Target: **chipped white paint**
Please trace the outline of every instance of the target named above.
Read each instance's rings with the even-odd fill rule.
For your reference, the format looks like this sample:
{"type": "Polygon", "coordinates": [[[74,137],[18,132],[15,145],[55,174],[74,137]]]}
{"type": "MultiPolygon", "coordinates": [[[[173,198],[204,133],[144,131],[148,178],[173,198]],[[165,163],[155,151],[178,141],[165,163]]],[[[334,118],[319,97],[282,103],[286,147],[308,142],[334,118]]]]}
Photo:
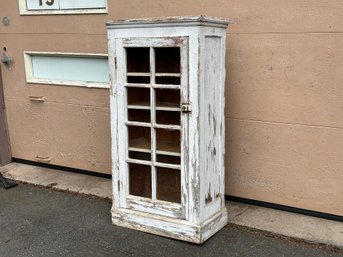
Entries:
{"type": "Polygon", "coordinates": [[[207,30],[202,33],[201,38],[202,44],[200,51],[206,53],[199,56],[204,59],[200,63],[203,74],[200,84],[200,138],[203,138],[200,141],[200,169],[203,169],[201,178],[200,201],[200,208],[207,211],[201,212],[201,221],[205,220],[217,212],[224,204],[224,196],[223,183],[225,180],[222,172],[224,169],[224,162],[225,148],[224,144],[225,138],[224,102],[222,98],[225,96],[224,90],[225,74],[225,36],[218,36],[219,31],[207,30]]]}
{"type": "Polygon", "coordinates": [[[108,22],[109,58],[111,77],[111,110],[113,181],[113,196],[112,219],[114,224],[160,235],[196,243],[202,243],[225,225],[227,221],[227,214],[224,202],[224,155],[225,151],[224,140],[225,128],[224,109],[225,55],[225,41],[227,21],[211,17],[177,17],[157,19],[148,19],[108,22]],[[164,128],[172,129],[181,131],[181,165],[169,164],[163,164],[162,167],[173,168],[181,168],[181,204],[157,200],[156,167],[160,167],[155,158],[155,147],[157,142],[155,129],[151,129],[151,149],[144,152],[153,154],[151,160],[133,160],[127,156],[129,149],[127,125],[137,125],[141,127],[164,128]],[[181,111],[181,105],[189,106],[192,110],[181,112],[181,126],[156,125],[155,111],[151,111],[151,123],[132,122],[127,120],[127,108],[146,110],[152,110],[156,109],[154,88],[170,88],[169,85],[156,84],[154,78],[158,76],[155,69],[154,47],[181,47],[181,73],[173,73],[170,77],[181,77],[181,83],[170,87],[181,91],[180,108],[171,111],[181,111]],[[126,65],[126,47],[150,47],[150,72],[128,74],[142,77],[151,76],[153,80],[148,84],[127,84],[126,79],[127,74],[126,65]],[[151,165],[151,198],[146,198],[130,195],[129,188],[128,163],[151,165]],[[127,99],[127,91],[128,87],[133,87],[150,89],[150,106],[128,106],[127,99]]]}

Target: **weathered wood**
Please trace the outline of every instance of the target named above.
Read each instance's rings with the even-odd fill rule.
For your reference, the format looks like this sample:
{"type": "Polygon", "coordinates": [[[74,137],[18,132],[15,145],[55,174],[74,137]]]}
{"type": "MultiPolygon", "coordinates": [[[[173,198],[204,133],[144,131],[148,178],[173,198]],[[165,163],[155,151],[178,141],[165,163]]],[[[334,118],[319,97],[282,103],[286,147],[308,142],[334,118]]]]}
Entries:
{"type": "Polygon", "coordinates": [[[222,172],[224,169],[224,156],[225,150],[223,142],[225,141],[224,122],[225,124],[224,107],[225,109],[223,98],[224,94],[225,68],[225,48],[222,47],[226,37],[211,34],[206,30],[202,35],[202,43],[201,51],[206,52],[203,56],[204,59],[200,66],[205,70],[200,87],[201,102],[200,109],[200,136],[202,139],[200,142],[200,169],[203,169],[202,173],[200,192],[200,208],[207,211],[201,212],[201,220],[205,220],[213,215],[220,209],[224,201],[222,184],[225,180],[222,172]]]}
{"type": "Polygon", "coordinates": [[[227,221],[227,214],[224,202],[224,172],[224,99],[226,22],[220,19],[201,17],[158,20],[132,21],[121,23],[110,23],[109,28],[109,53],[111,77],[111,110],[113,177],[113,190],[114,198],[112,212],[112,220],[114,224],[191,242],[202,243],[225,225],[227,221]],[[150,110],[150,116],[146,115],[141,119],[134,115],[137,121],[129,121],[128,113],[135,110],[150,110]],[[165,112],[162,124],[158,124],[158,112],[165,112]],[[145,153],[134,160],[130,151],[145,153]],[[141,184],[129,174],[142,175],[141,184]],[[173,77],[177,80],[164,80],[157,82],[159,77],[173,77]],[[134,84],[130,83],[129,76],[135,76],[134,84]],[[133,56],[129,54],[134,52],[137,59],[137,65],[133,56]],[[150,84],[146,81],[143,77],[150,77],[150,84]],[[158,159],[161,154],[163,158],[161,163],[158,159]],[[149,50],[149,61],[146,56],[149,50]]]}
{"type": "Polygon", "coordinates": [[[0,69],[0,166],[6,165],[7,164],[11,162],[11,157],[10,144],[8,132],[7,122],[5,108],[4,95],[3,90],[3,86],[1,74],[1,66],[0,69]]]}

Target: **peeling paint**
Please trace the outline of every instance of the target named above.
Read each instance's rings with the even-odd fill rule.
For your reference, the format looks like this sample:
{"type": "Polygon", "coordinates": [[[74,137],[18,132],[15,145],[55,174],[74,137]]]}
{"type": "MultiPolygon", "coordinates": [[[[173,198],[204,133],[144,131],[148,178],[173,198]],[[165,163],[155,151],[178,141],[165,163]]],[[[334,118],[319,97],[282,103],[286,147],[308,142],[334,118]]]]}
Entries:
{"type": "MultiPolygon", "coordinates": [[[[199,29],[193,24],[189,27],[182,18],[177,31],[168,24],[168,19],[158,24],[157,28],[151,29],[153,25],[151,19],[147,19],[142,22],[135,20],[119,23],[114,22],[109,24],[109,59],[115,56],[117,61],[112,60],[110,64],[112,82],[111,91],[117,93],[111,95],[112,148],[114,165],[113,180],[120,182],[113,190],[114,198],[112,212],[112,219],[114,224],[187,241],[201,243],[225,225],[227,221],[225,205],[221,204],[225,190],[218,181],[222,181],[224,176],[219,157],[224,150],[217,126],[218,121],[223,122],[222,117],[224,107],[221,103],[221,95],[216,95],[213,87],[224,86],[224,81],[218,78],[225,71],[223,62],[219,68],[218,57],[224,50],[219,50],[215,47],[209,51],[203,51],[205,39],[203,32],[207,31],[214,34],[214,42],[225,39],[226,34],[222,21],[218,21],[218,26],[214,26],[215,21],[206,21],[199,29]],[[156,198],[156,181],[155,164],[152,164],[152,180],[151,197],[147,198],[131,195],[128,188],[129,180],[127,162],[134,162],[127,159],[128,143],[127,121],[125,112],[118,112],[120,108],[127,106],[127,100],[125,88],[126,78],[125,60],[126,56],[124,49],[128,47],[181,47],[181,103],[192,103],[192,111],[181,115],[181,165],[177,168],[181,168],[181,204],[161,201],[156,198]],[[207,67],[206,56],[209,55],[211,67],[207,67]],[[204,114],[206,118],[207,125],[203,123],[204,114]],[[210,22],[211,29],[206,28],[210,22]]],[[[134,160],[135,164],[141,164],[150,165],[150,161],[134,160]]],[[[151,67],[154,67],[154,52],[150,50],[151,67]]],[[[157,145],[153,130],[152,135],[152,145],[157,145]]],[[[151,152],[154,157],[157,150],[152,146],[151,152]]],[[[154,94],[150,93],[150,99],[154,103],[154,94]]],[[[153,113],[150,118],[154,121],[155,117],[153,113]]],[[[151,163],[156,162],[153,156],[151,163]]],[[[155,71],[151,69],[152,77],[155,71]]],[[[172,19],[173,24],[178,23],[172,19]]],[[[155,108],[153,103],[150,107],[155,108]]],[[[186,17],[187,22],[191,21],[186,17]]]]}

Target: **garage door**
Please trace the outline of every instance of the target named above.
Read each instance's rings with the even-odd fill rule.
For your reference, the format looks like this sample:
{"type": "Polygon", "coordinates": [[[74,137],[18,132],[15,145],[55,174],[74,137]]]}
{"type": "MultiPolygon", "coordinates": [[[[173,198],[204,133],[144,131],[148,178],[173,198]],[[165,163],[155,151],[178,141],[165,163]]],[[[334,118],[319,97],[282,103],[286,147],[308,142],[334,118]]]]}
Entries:
{"type": "Polygon", "coordinates": [[[12,152],[14,158],[80,169],[107,174],[111,173],[110,144],[109,105],[109,80],[107,64],[107,43],[105,25],[107,17],[105,13],[106,1],[75,1],[76,6],[66,6],[64,1],[28,1],[27,5],[22,0],[0,4],[1,9],[7,10],[9,22],[1,27],[1,46],[6,47],[8,55],[13,59],[13,66],[9,69],[3,67],[3,79],[12,152]],[[93,24],[102,29],[97,33],[88,33],[93,24]],[[78,15],[90,12],[99,13],[96,15],[78,15]],[[67,16],[57,14],[66,11],[71,13],[67,16]],[[50,14],[42,16],[38,14],[50,14]]]}

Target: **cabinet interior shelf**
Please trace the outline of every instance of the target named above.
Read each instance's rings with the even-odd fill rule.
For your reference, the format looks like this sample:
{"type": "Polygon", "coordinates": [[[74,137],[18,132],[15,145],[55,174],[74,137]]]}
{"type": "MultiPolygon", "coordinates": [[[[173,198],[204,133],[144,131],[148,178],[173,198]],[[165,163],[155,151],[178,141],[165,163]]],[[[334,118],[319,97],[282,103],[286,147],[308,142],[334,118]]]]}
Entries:
{"type": "MultiPolygon", "coordinates": [[[[150,77],[151,75],[151,73],[149,72],[127,72],[127,76],[140,77],[150,77]]],[[[181,73],[155,73],[155,76],[158,77],[181,77],[181,73]]]]}
{"type": "Polygon", "coordinates": [[[181,110],[181,108],[177,107],[160,106],[159,106],[156,106],[156,110],[161,111],[173,111],[180,112],[181,110]]]}
{"type": "Polygon", "coordinates": [[[181,165],[165,163],[157,162],[146,161],[137,159],[129,158],[125,161],[128,163],[143,165],[149,166],[153,166],[162,168],[166,168],[170,169],[179,170],[181,169],[181,165]]]}
{"type": "MultiPolygon", "coordinates": [[[[158,102],[155,109],[161,111],[181,111],[181,108],[174,103],[169,102],[158,102]]],[[[128,109],[137,109],[150,110],[151,108],[149,103],[147,102],[136,102],[128,105],[128,109]]]]}
{"type": "Polygon", "coordinates": [[[147,149],[138,147],[129,147],[129,149],[128,147],[129,151],[138,152],[147,153],[151,153],[151,149],[147,149]]]}
{"type": "Polygon", "coordinates": [[[150,89],[148,88],[163,89],[173,89],[178,90],[176,89],[181,89],[181,87],[180,85],[168,84],[145,84],[129,83],[125,83],[125,87],[128,88],[143,88],[150,89]]]}
{"type": "Polygon", "coordinates": [[[181,126],[179,125],[168,125],[160,124],[157,124],[153,125],[153,128],[157,128],[169,130],[181,130],[181,126]]]}
{"type": "Polygon", "coordinates": [[[151,123],[143,122],[127,121],[125,124],[129,126],[134,126],[147,127],[151,127],[151,123]]]}
{"type": "Polygon", "coordinates": [[[155,76],[158,77],[181,77],[181,74],[179,73],[156,73],[155,76]]]}
{"type": "Polygon", "coordinates": [[[157,150],[156,153],[162,155],[167,155],[181,157],[181,154],[178,152],[171,151],[157,150]]]}
{"type": "Polygon", "coordinates": [[[169,125],[161,124],[157,123],[153,125],[151,123],[143,122],[127,121],[125,124],[129,126],[135,126],[146,127],[150,127],[162,129],[171,130],[181,130],[181,126],[179,125],[175,125],[171,124],[169,125]]]}
{"type": "Polygon", "coordinates": [[[150,73],[144,72],[129,72],[128,71],[127,76],[138,77],[150,77],[151,75],[150,73]]]}
{"type": "MultiPolygon", "coordinates": [[[[181,156],[180,152],[170,151],[162,150],[158,150],[157,149],[156,154],[172,156],[180,157],[181,156]]],[[[128,149],[129,151],[138,152],[147,153],[151,153],[151,149],[142,148],[138,147],[129,147],[128,149]]]]}

